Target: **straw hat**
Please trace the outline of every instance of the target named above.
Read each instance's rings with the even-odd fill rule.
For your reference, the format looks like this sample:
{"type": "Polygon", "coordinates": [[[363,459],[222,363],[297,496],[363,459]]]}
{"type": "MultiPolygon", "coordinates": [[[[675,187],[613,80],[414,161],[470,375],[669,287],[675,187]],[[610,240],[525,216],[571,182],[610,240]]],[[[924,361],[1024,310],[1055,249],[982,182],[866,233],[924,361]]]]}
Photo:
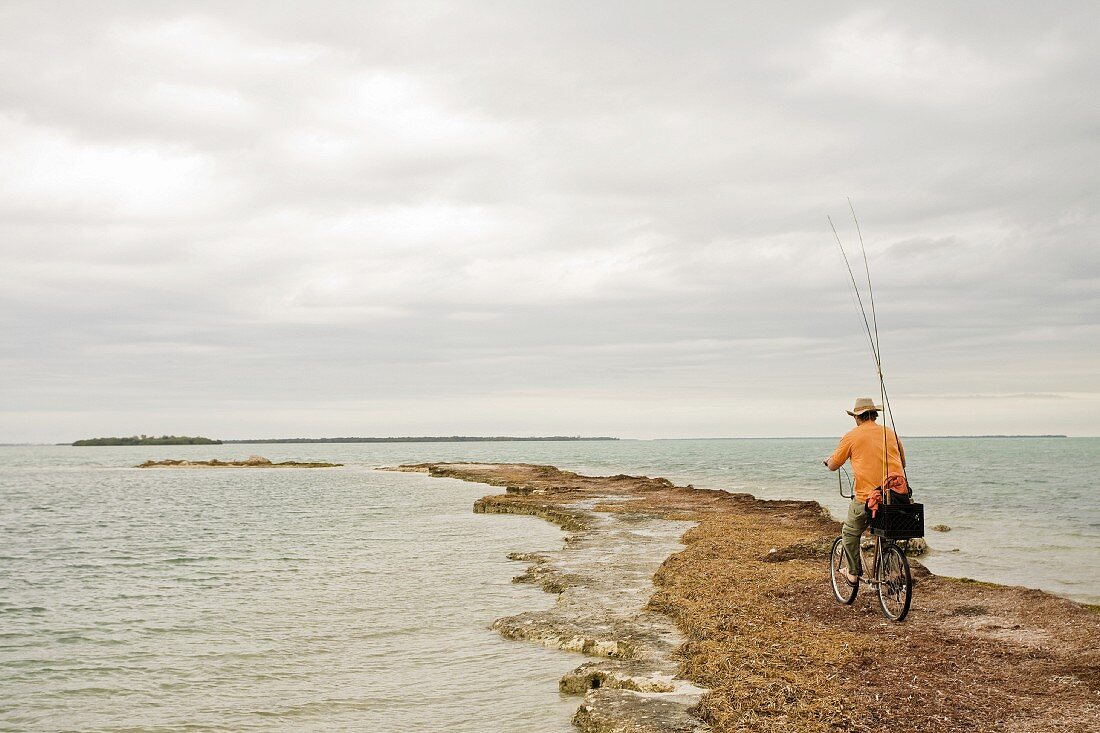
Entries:
{"type": "Polygon", "coordinates": [[[875,405],[873,399],[861,397],[856,399],[855,405],[851,411],[847,411],[847,414],[854,417],[859,416],[870,411],[881,411],[883,407],[875,405]]]}

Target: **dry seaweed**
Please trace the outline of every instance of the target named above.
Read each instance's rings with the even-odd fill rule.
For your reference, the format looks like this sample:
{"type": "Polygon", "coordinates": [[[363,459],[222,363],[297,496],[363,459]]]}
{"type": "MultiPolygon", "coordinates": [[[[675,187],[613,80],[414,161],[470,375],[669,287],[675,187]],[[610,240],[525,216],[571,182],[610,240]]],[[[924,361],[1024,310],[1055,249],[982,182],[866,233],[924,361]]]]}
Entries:
{"type": "Polygon", "coordinates": [[[675,487],[665,480],[630,476],[588,477],[543,466],[462,464],[423,464],[414,470],[508,487],[512,493],[478,500],[482,510],[531,513],[565,524],[578,518],[567,504],[590,499],[599,511],[634,512],[699,521],[683,538],[687,548],[668,558],[653,578],[657,589],[649,605],[673,618],[684,635],[681,675],[710,689],[694,712],[720,733],[739,731],[1030,731],[1093,731],[1100,728],[1100,617],[1090,608],[1039,591],[936,577],[914,561],[914,605],[906,624],[885,622],[869,589],[863,588],[852,607],[833,602],[826,575],[824,543],[840,529],[815,502],[755,500],[750,495],[675,487]]]}

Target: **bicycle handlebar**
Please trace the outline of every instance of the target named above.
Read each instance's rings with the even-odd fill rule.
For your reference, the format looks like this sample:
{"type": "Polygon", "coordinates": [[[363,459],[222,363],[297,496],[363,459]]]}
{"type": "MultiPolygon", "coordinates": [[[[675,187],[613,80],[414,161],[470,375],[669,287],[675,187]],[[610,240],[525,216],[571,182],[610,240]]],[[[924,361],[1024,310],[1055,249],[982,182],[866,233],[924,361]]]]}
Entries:
{"type": "MultiPolygon", "coordinates": [[[[850,477],[842,465],[837,469],[838,479],[838,487],[840,495],[844,498],[849,499],[854,498],[854,486],[850,477]],[[847,478],[851,493],[845,494],[843,490],[843,478],[847,478]]],[[[829,460],[823,460],[822,463],[826,468],[829,468],[829,460]]]]}
{"type": "Polygon", "coordinates": [[[838,487],[840,494],[843,498],[849,499],[854,498],[854,487],[852,484],[851,479],[843,467],[840,467],[838,471],[838,487]],[[842,476],[848,478],[848,482],[851,490],[851,494],[845,494],[843,490],[843,483],[842,476]]]}

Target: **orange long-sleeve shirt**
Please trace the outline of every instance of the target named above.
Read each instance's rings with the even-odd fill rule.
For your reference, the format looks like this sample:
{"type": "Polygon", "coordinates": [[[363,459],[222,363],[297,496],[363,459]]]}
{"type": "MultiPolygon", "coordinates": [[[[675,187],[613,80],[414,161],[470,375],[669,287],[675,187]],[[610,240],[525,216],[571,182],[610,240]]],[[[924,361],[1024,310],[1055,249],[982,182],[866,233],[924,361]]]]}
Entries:
{"type": "Polygon", "coordinates": [[[866,503],[872,489],[881,486],[886,475],[891,473],[902,474],[905,463],[904,449],[893,431],[872,421],[865,421],[851,430],[842,437],[836,450],[828,460],[828,469],[836,471],[850,458],[855,480],[854,487],[856,499],[866,503]],[[887,455],[886,468],[884,473],[883,451],[884,447],[883,430],[886,434],[886,451],[887,455]]]}

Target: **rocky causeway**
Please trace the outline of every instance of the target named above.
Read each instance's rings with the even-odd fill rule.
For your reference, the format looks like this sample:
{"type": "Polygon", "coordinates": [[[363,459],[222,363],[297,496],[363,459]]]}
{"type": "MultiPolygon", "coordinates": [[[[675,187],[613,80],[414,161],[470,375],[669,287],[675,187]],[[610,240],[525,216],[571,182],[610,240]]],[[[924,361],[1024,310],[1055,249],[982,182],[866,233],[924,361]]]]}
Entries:
{"type": "Polygon", "coordinates": [[[871,593],[863,589],[852,607],[834,603],[828,584],[826,554],[840,526],[815,502],[757,500],[751,495],[675,486],[665,479],[629,476],[589,477],[551,467],[522,464],[431,463],[391,468],[488,484],[505,490],[475,501],[474,512],[536,515],[566,530],[563,547],[509,556],[527,566],[515,581],[535,584],[558,597],[552,608],[499,618],[492,627],[506,637],[576,652],[590,657],[559,681],[561,691],[584,696],[572,721],[582,731],[611,733],[884,730],[1095,731],[1100,725],[1100,612],[1041,591],[935,576],[912,559],[916,587],[910,619],[899,625],[883,620],[871,593]]]}

